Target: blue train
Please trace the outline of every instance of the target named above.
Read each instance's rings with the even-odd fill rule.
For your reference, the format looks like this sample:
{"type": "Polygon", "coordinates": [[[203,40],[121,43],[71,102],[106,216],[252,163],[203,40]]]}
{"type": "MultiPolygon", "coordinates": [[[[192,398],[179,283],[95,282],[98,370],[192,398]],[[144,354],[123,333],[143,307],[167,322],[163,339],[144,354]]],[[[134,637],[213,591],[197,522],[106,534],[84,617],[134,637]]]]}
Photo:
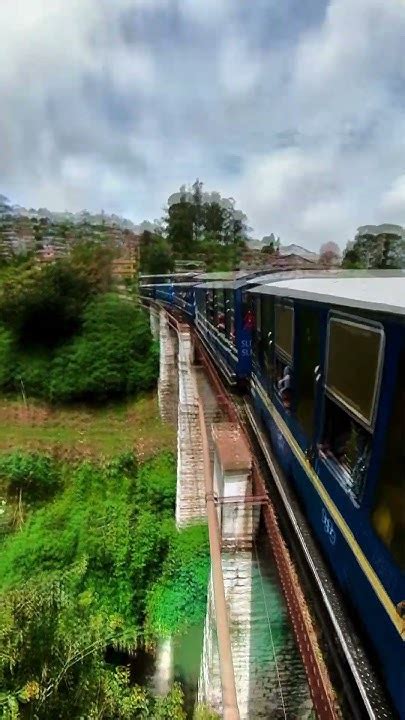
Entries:
{"type": "Polygon", "coordinates": [[[194,323],[205,345],[231,384],[246,383],[257,415],[267,428],[273,450],[288,482],[293,485],[313,531],[342,590],[348,599],[375,653],[387,687],[401,720],[405,719],[405,317],[405,276],[357,277],[353,275],[297,277],[285,273],[264,278],[244,276],[231,279],[201,282],[198,277],[193,284],[173,286],[165,301],[183,309],[194,323]]]}

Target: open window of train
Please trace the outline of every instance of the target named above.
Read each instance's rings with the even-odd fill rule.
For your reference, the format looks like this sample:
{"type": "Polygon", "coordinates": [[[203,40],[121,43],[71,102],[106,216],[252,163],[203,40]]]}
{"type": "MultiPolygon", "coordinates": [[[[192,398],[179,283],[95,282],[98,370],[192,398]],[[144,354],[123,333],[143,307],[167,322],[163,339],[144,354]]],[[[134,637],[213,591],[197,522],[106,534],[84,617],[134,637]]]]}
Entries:
{"type": "Polygon", "coordinates": [[[213,324],[214,318],[214,299],[213,290],[210,288],[206,290],[206,317],[208,321],[212,324],[213,324]]]}
{"type": "Polygon", "coordinates": [[[217,329],[221,334],[225,334],[225,306],[224,289],[214,289],[215,305],[215,313],[214,324],[217,329]]]}
{"type": "Polygon", "coordinates": [[[210,292],[212,292],[212,319],[211,321],[215,328],[219,327],[218,326],[218,297],[219,291],[215,289],[214,289],[210,292]]]}
{"type": "Polygon", "coordinates": [[[227,289],[224,291],[225,307],[225,329],[226,337],[232,342],[234,342],[235,333],[234,322],[234,293],[232,289],[227,289]]]}
{"type": "Polygon", "coordinates": [[[315,405],[316,401],[315,368],[320,364],[320,322],[318,310],[310,307],[300,306],[298,310],[297,346],[294,350],[294,382],[295,410],[297,418],[308,439],[313,438],[315,423],[315,405]]]}
{"type": "Polygon", "coordinates": [[[329,321],[328,345],[325,378],[325,398],[323,431],[319,451],[320,456],[327,460],[340,483],[357,504],[362,497],[369,464],[384,348],[384,334],[382,328],[376,325],[370,325],[344,318],[332,317],[329,321]]]}
{"type": "Polygon", "coordinates": [[[396,385],[389,424],[387,428],[385,448],[372,517],[372,523],[377,533],[388,548],[401,570],[405,570],[405,349],[401,355],[398,365],[396,385]]]}
{"type": "Polygon", "coordinates": [[[274,383],[275,389],[287,410],[291,409],[292,401],[292,376],[293,356],[294,334],[294,309],[292,305],[280,302],[276,302],[274,308],[274,317],[275,321],[274,328],[275,361],[274,366],[274,383]]]}
{"type": "Polygon", "coordinates": [[[206,296],[205,291],[201,289],[197,289],[195,293],[196,302],[197,308],[199,313],[205,317],[206,311],[206,296]]]}

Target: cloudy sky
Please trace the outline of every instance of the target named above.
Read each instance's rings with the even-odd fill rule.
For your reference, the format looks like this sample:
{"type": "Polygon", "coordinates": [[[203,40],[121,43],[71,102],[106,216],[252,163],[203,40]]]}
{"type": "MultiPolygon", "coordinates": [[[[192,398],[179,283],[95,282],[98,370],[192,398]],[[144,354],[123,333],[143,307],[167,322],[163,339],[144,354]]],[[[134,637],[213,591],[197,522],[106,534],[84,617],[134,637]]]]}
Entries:
{"type": "Polygon", "coordinates": [[[235,198],[237,206],[246,212],[256,237],[275,231],[284,243],[295,242],[315,249],[329,239],[344,245],[360,224],[383,222],[405,223],[405,0],[183,0],[2,0],[0,14],[0,191],[17,204],[58,209],[117,212],[137,221],[159,217],[167,197],[183,183],[191,183],[198,175],[207,188],[235,198]]]}

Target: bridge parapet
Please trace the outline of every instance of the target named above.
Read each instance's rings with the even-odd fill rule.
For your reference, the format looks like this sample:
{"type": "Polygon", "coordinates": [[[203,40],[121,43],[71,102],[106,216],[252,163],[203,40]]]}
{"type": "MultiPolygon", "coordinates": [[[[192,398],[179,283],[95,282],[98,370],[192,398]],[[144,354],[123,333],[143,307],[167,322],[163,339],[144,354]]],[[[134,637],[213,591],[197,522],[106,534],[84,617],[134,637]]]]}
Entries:
{"type": "Polygon", "coordinates": [[[160,414],[163,420],[175,424],[177,421],[177,380],[176,357],[177,352],[175,335],[170,327],[165,311],[161,309],[159,317],[159,343],[160,361],[158,391],[158,397],[160,414]]]}
{"type": "Polygon", "coordinates": [[[159,338],[160,327],[159,312],[155,307],[151,305],[149,310],[150,314],[150,327],[152,336],[154,340],[158,340],[159,338]]]}
{"type": "Polygon", "coordinates": [[[178,333],[178,385],[179,389],[177,442],[178,446],[177,471],[176,523],[179,528],[194,522],[206,522],[205,486],[204,479],[204,463],[198,405],[198,389],[193,364],[194,350],[190,330],[185,326],[180,326],[178,333]]]}

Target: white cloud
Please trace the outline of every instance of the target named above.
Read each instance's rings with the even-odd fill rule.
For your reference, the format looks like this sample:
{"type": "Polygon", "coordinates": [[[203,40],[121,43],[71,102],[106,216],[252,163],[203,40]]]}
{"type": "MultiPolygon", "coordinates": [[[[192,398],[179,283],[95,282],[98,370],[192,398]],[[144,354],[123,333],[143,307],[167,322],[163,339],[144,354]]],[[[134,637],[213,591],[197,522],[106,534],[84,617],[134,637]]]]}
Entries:
{"type": "Polygon", "coordinates": [[[405,225],[405,174],[402,174],[394,180],[390,187],[383,195],[381,201],[381,211],[391,222],[405,225]]]}
{"type": "Polygon", "coordinates": [[[398,0],[331,0],[319,0],[319,9],[308,21],[305,3],[247,2],[243,0],[20,0],[3,4],[0,31],[0,191],[22,204],[74,210],[84,208],[128,213],[135,221],[159,215],[168,195],[199,175],[207,190],[217,189],[225,196],[233,195],[258,235],[280,234],[284,243],[299,242],[315,249],[327,239],[343,244],[354,234],[358,225],[379,222],[405,222],[405,136],[403,39],[405,35],[405,2],[398,0]]]}
{"type": "Polygon", "coordinates": [[[242,37],[232,36],[225,40],[220,50],[219,63],[219,82],[224,91],[230,96],[244,95],[253,89],[260,76],[260,62],[255,53],[247,44],[242,37]]]}

